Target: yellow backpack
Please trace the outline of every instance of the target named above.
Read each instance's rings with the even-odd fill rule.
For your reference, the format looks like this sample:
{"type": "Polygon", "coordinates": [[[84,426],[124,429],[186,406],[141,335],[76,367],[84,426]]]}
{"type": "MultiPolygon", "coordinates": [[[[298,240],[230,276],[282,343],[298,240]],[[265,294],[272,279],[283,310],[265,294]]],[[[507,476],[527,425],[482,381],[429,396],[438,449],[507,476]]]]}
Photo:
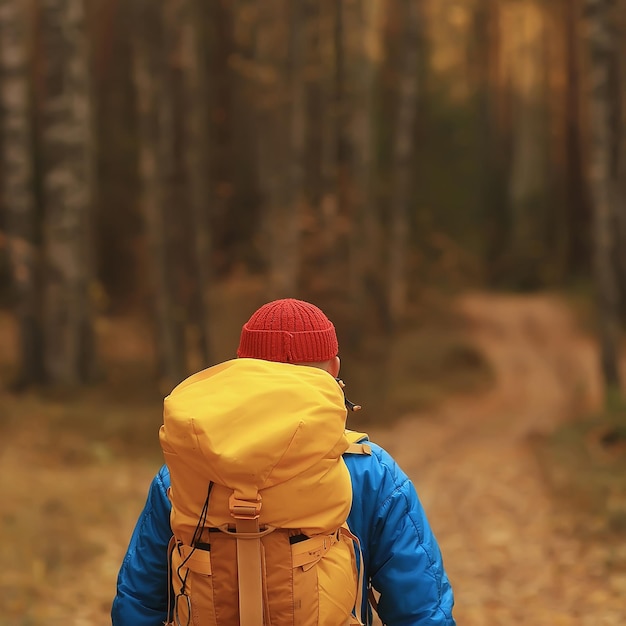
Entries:
{"type": "Polygon", "coordinates": [[[356,443],[363,435],[345,430],[346,409],[342,389],[329,374],[317,368],[249,359],[234,359],[195,374],[177,386],[165,400],[160,439],[171,482],[170,589],[173,594],[168,624],[181,626],[341,626],[361,623],[362,566],[358,541],[345,524],[352,502],[351,480],[342,456],[346,451],[368,453],[367,447],[356,443]]]}

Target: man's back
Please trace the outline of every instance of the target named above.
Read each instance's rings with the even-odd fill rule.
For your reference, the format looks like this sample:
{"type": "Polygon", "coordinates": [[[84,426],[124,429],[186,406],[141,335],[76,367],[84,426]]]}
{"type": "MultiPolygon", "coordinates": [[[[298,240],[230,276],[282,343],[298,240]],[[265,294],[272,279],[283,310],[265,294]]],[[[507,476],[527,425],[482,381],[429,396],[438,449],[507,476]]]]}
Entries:
{"type": "MultiPolygon", "coordinates": [[[[345,453],[344,458],[350,474],[354,495],[348,525],[360,541],[366,577],[380,594],[379,610],[384,624],[413,624],[417,626],[454,626],[452,589],[444,569],[440,550],[412,484],[388,453],[372,442],[370,456],[345,453]]],[[[113,626],[162,626],[167,614],[167,547],[171,534],[169,519],[170,504],[166,494],[170,484],[168,468],[163,466],[152,482],[145,507],[138,521],[118,578],[118,593],[114,601],[112,614],[113,626]]]]}
{"type": "MultiPolygon", "coordinates": [[[[444,569],[440,550],[413,485],[388,453],[374,444],[368,444],[368,454],[352,454],[349,447],[342,457],[349,474],[352,498],[347,524],[358,540],[362,554],[363,608],[367,612],[367,592],[370,586],[380,594],[378,606],[382,620],[388,626],[454,626],[452,590],[444,569]]],[[[161,626],[167,618],[170,587],[168,579],[168,545],[173,532],[170,522],[171,508],[167,493],[171,485],[170,471],[164,465],[153,480],[145,507],[139,518],[119,573],[117,591],[112,610],[113,626],[161,626]]],[[[304,366],[316,370],[329,394],[336,396],[339,390],[338,376],[339,370],[338,344],[333,324],[319,308],[302,300],[284,299],[271,302],[259,308],[243,326],[237,354],[238,358],[278,363],[287,368],[304,366]]],[[[307,441],[305,437],[294,444],[294,463],[307,450],[307,441]]],[[[224,407],[224,425],[229,426],[230,401],[224,407]]],[[[266,413],[282,402],[281,397],[273,397],[266,413]]],[[[345,407],[341,406],[341,429],[345,428],[345,407]]],[[[250,473],[253,480],[261,478],[258,468],[250,473]]],[[[310,499],[321,505],[323,494],[310,499]]],[[[202,400],[211,403],[211,396],[202,400]]],[[[240,468],[245,472],[245,461],[240,468]]],[[[346,407],[353,408],[346,400],[346,407]]]]}

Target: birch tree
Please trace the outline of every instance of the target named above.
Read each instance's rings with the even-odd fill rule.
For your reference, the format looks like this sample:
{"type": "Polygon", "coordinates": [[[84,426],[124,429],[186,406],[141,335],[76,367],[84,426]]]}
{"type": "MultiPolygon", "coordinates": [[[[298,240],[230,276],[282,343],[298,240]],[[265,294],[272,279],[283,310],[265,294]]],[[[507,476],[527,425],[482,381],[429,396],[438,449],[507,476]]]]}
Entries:
{"type": "Polygon", "coordinates": [[[3,187],[2,193],[7,225],[7,244],[14,288],[15,308],[19,331],[18,343],[19,359],[18,385],[23,386],[43,381],[41,324],[40,277],[40,265],[32,156],[33,134],[28,82],[29,74],[27,48],[27,29],[22,5],[14,0],[0,0],[0,99],[2,127],[1,162],[3,187]]]}
{"type": "Polygon", "coordinates": [[[173,146],[173,134],[172,104],[167,83],[167,52],[164,48],[163,25],[161,8],[148,0],[137,0],[135,18],[143,26],[136,35],[133,59],[133,70],[137,101],[139,128],[139,166],[143,192],[141,200],[145,222],[153,305],[159,380],[164,388],[169,388],[184,378],[186,371],[183,314],[183,304],[176,299],[174,291],[175,265],[171,257],[168,217],[174,215],[167,203],[170,190],[173,146]]]}
{"type": "Polygon", "coordinates": [[[93,160],[94,156],[89,56],[83,0],[41,0],[43,76],[42,132],[41,140],[44,205],[45,210],[43,236],[45,260],[44,273],[44,313],[45,371],[49,382],[57,384],[76,384],[91,378],[96,374],[93,309],[90,294],[94,282],[93,234],[92,229],[94,192],[93,160]]]}
{"type": "MultiPolygon", "coordinates": [[[[186,346],[197,358],[196,368],[209,365],[211,358],[208,291],[211,271],[209,206],[211,189],[207,147],[209,106],[207,84],[208,74],[200,38],[202,10],[196,0],[173,0],[162,5],[163,47],[165,54],[160,55],[165,65],[162,75],[163,89],[158,107],[167,108],[168,123],[162,127],[163,170],[170,172],[165,176],[163,217],[167,225],[164,241],[167,264],[167,286],[174,316],[171,321],[176,335],[193,341],[186,341],[186,346]]],[[[180,349],[180,361],[187,360],[180,349]]]]}

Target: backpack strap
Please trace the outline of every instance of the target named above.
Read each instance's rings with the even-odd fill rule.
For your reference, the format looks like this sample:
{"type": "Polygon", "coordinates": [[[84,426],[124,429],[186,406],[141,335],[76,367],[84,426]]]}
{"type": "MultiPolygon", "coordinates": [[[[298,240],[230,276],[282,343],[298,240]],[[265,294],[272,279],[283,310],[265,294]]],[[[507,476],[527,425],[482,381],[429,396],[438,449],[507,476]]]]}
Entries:
{"type": "Polygon", "coordinates": [[[346,429],[345,431],[345,435],[349,443],[348,449],[343,454],[350,454],[371,455],[371,447],[367,442],[369,441],[367,433],[358,432],[346,429]]]}
{"type": "Polygon", "coordinates": [[[232,515],[235,519],[237,550],[237,557],[239,596],[239,623],[246,626],[263,626],[264,622],[263,566],[260,537],[266,533],[261,533],[258,520],[261,507],[261,497],[258,493],[256,501],[236,499],[233,492],[229,500],[229,507],[232,515]]]}
{"type": "Polygon", "coordinates": [[[308,570],[321,560],[332,547],[338,543],[339,539],[340,529],[335,532],[330,534],[325,534],[315,535],[303,541],[299,541],[291,545],[293,568],[302,567],[304,571],[308,570]]]}
{"type": "Polygon", "coordinates": [[[354,542],[355,546],[355,555],[357,559],[358,579],[357,593],[354,610],[354,615],[351,615],[347,622],[347,626],[363,626],[362,615],[363,592],[364,580],[364,566],[360,541],[358,537],[349,530],[347,524],[344,524],[339,530],[340,533],[354,542]]]}
{"type": "MultiPolygon", "coordinates": [[[[167,617],[166,626],[173,624],[173,600],[172,595],[173,589],[172,584],[172,554],[176,542],[176,538],[173,534],[169,541],[167,550],[168,572],[167,578],[168,584],[167,617]]],[[[169,488],[168,490],[168,496],[169,494],[169,488]]]]}
{"type": "Polygon", "coordinates": [[[378,616],[378,600],[375,595],[373,589],[370,584],[368,591],[368,600],[370,604],[378,616]]]}
{"type": "MultiPolygon", "coordinates": [[[[363,565],[362,554],[359,539],[348,530],[347,525],[341,529],[344,534],[352,538],[356,545],[360,559],[359,564],[359,587],[357,600],[355,608],[358,607],[355,611],[355,615],[351,616],[353,621],[348,621],[348,626],[352,626],[355,624],[363,624],[361,612],[363,589],[363,565]]],[[[349,442],[349,447],[343,454],[348,454],[371,455],[372,453],[367,433],[359,432],[346,429],[345,435],[349,442]]],[[[368,587],[368,599],[378,614],[378,610],[376,600],[372,593],[371,587],[368,587]]]]}

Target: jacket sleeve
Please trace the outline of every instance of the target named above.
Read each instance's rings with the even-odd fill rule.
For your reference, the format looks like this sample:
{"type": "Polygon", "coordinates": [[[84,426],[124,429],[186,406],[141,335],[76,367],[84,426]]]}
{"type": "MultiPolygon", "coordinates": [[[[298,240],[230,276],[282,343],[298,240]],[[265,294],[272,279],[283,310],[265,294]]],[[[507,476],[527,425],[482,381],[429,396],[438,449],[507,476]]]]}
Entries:
{"type": "Polygon", "coordinates": [[[169,475],[166,468],[162,467],[151,483],[145,506],[137,522],[118,575],[117,584],[117,592],[113,602],[111,615],[113,626],[162,626],[167,617],[168,587],[168,567],[167,548],[171,537],[170,520],[170,505],[167,495],[167,487],[169,483],[169,475]]]}
{"type": "Polygon", "coordinates": [[[363,457],[349,459],[349,469],[356,468],[353,482],[355,510],[351,514],[360,528],[357,534],[362,535],[364,557],[368,576],[374,589],[379,592],[378,610],[381,620],[388,626],[455,626],[452,610],[454,602],[452,589],[444,568],[440,549],[413,484],[389,454],[377,445],[372,444],[372,456],[368,459],[363,457]]]}

